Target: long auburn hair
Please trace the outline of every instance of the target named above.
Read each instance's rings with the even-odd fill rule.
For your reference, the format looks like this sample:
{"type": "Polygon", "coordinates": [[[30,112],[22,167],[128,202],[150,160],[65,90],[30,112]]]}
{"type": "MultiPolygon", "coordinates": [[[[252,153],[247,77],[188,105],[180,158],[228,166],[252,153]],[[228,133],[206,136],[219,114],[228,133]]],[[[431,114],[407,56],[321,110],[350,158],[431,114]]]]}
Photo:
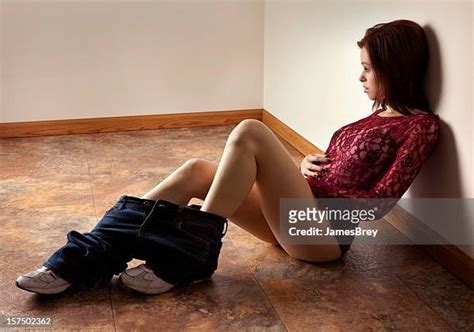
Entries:
{"type": "Polygon", "coordinates": [[[366,46],[379,87],[384,91],[385,97],[377,96],[374,101],[373,108],[381,106],[384,110],[388,105],[403,114],[410,115],[409,109],[414,108],[427,112],[432,113],[423,89],[429,60],[429,49],[425,33],[422,27],[413,21],[401,19],[386,23],[377,24],[371,28],[367,29],[365,35],[357,44],[361,48],[366,46]]]}

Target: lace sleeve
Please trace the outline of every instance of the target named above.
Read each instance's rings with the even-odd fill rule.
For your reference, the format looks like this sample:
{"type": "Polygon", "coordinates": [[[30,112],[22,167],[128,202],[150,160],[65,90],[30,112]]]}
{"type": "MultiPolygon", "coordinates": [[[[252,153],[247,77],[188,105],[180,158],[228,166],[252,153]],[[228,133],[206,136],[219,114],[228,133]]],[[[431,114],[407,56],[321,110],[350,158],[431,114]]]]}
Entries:
{"type": "Polygon", "coordinates": [[[346,198],[353,198],[358,202],[363,203],[365,198],[381,198],[380,200],[371,200],[370,205],[373,206],[373,202],[377,201],[378,211],[377,219],[382,217],[391,210],[391,209],[403,195],[409,187],[420,171],[424,163],[429,157],[434,149],[438,141],[439,131],[439,119],[425,118],[416,122],[411,128],[407,128],[405,137],[397,151],[393,162],[381,178],[373,187],[368,190],[360,190],[356,188],[334,188],[331,197],[346,198]]]}

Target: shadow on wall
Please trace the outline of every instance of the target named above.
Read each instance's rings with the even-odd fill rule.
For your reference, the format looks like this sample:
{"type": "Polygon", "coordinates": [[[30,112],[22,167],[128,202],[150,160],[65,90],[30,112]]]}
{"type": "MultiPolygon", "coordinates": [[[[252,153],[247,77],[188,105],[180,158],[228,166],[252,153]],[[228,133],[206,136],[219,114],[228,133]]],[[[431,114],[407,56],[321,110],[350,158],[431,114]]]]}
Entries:
{"type": "Polygon", "coordinates": [[[463,197],[463,191],[461,183],[459,162],[458,158],[457,147],[453,133],[450,127],[442,121],[442,110],[438,109],[442,88],[443,79],[442,74],[442,63],[439,43],[434,31],[429,24],[423,27],[428,41],[430,57],[426,79],[425,89],[432,111],[440,116],[440,131],[439,141],[437,146],[412,185],[411,188],[412,197],[431,198],[454,198],[463,197]]]}
{"type": "MultiPolygon", "coordinates": [[[[439,44],[433,29],[428,25],[424,27],[430,50],[430,58],[426,80],[425,89],[426,94],[433,112],[440,116],[440,134],[438,144],[430,157],[426,162],[421,171],[410,188],[410,196],[418,198],[463,198],[465,194],[463,188],[461,181],[460,169],[457,146],[454,134],[452,130],[447,124],[442,121],[443,110],[438,109],[442,89],[443,77],[443,72],[441,54],[439,44]]],[[[472,228],[470,215],[472,208],[467,205],[472,205],[472,200],[466,199],[461,199],[459,206],[459,210],[455,220],[447,220],[441,229],[452,227],[454,222],[459,229],[466,232],[470,232],[472,228]]],[[[430,226],[430,221],[422,217],[428,215],[422,207],[411,206],[411,212],[430,226]]]]}
{"type": "Polygon", "coordinates": [[[441,54],[439,44],[434,31],[429,24],[423,27],[427,39],[429,47],[429,61],[427,73],[425,81],[425,91],[428,99],[430,103],[431,109],[437,113],[442,87],[443,80],[442,73],[441,54]]]}

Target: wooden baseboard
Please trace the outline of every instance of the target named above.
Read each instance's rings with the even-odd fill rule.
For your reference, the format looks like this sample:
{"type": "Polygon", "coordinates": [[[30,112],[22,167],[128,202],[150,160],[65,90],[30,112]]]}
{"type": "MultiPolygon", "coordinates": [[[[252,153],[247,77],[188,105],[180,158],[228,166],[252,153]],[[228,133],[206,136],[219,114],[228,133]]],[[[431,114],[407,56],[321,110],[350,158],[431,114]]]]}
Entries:
{"type": "Polygon", "coordinates": [[[263,109],[262,116],[262,122],[265,124],[286,141],[291,145],[298,151],[304,155],[312,153],[323,153],[323,151],[307,140],[274,116],[267,111],[263,109]]]}
{"type": "Polygon", "coordinates": [[[6,123],[0,123],[0,138],[10,138],[78,134],[140,130],[166,128],[194,127],[228,125],[236,124],[245,119],[253,119],[262,120],[262,109],[250,109],[246,110],[203,112],[151,115],[135,116],[111,117],[80,119],[6,123]]]}
{"type": "MultiPolygon", "coordinates": [[[[474,289],[474,260],[454,245],[419,245],[420,248],[436,260],[469,287],[474,289]]],[[[304,155],[311,153],[324,153],[323,151],[304,138],[267,111],[263,109],[262,120],[265,124],[297,150],[304,155]]],[[[389,223],[410,239],[414,229],[422,232],[429,233],[422,230],[428,228],[422,222],[397,204],[385,218],[389,223]]],[[[425,236],[433,238],[433,234],[425,234],[425,236]]]]}

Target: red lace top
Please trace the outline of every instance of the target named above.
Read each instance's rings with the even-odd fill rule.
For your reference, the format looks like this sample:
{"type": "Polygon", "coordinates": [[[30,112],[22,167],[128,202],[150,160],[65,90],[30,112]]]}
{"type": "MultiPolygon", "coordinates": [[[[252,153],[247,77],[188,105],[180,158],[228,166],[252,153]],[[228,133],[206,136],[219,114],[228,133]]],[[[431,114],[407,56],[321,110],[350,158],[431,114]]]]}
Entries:
{"type": "Polygon", "coordinates": [[[312,190],[315,197],[364,198],[401,198],[420,170],[424,162],[430,155],[438,140],[439,132],[439,116],[435,114],[428,114],[388,117],[384,117],[377,115],[384,110],[380,109],[366,117],[342,127],[335,132],[330,141],[326,154],[332,161],[319,164],[328,172],[319,172],[317,179],[309,175],[306,179],[312,190]]]}

